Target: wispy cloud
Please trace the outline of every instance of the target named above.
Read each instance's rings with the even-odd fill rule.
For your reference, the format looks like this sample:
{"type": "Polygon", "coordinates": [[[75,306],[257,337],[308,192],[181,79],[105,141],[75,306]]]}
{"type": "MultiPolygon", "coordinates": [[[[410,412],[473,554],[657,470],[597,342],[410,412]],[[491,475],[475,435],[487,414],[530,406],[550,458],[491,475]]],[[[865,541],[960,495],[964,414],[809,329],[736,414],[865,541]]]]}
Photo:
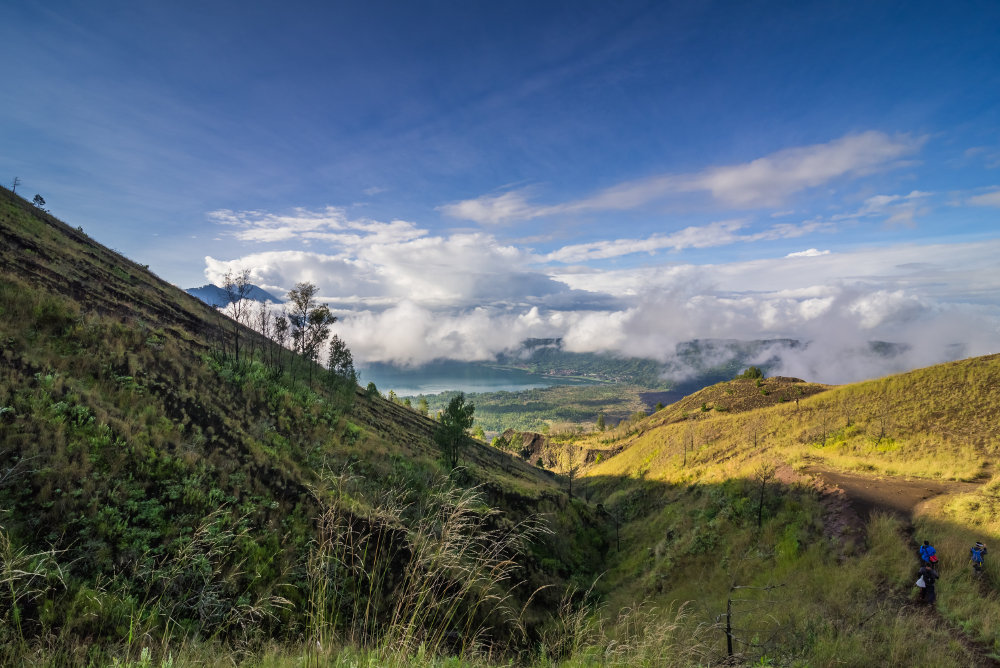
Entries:
{"type": "Polygon", "coordinates": [[[917,216],[926,215],[930,210],[926,200],[934,193],[915,190],[905,195],[879,195],[868,197],[858,211],[833,216],[833,220],[841,220],[874,217],[882,217],[887,225],[898,225],[908,227],[914,227],[917,216]]]}
{"type": "Polygon", "coordinates": [[[552,205],[537,205],[528,201],[525,190],[512,191],[497,195],[487,195],[442,206],[439,210],[452,217],[484,224],[497,224],[558,214],[602,211],[631,210],[668,197],[685,193],[706,194],[720,206],[739,209],[779,206],[794,194],[844,178],[851,179],[904,165],[904,158],[918,152],[926,138],[906,135],[890,136],[882,132],[870,131],[851,135],[825,143],[785,149],[746,163],[710,168],[690,174],[663,174],[619,184],[578,200],[552,205]]]}
{"type": "Polygon", "coordinates": [[[798,237],[818,231],[832,231],[833,224],[814,221],[800,224],[778,224],[756,233],[739,233],[748,224],[743,220],[732,220],[712,223],[704,226],[690,226],[670,235],[655,235],[642,239],[623,239],[599,241],[565,246],[544,256],[546,260],[566,263],[581,262],[613,258],[635,253],[653,253],[666,249],[678,251],[688,248],[709,248],[735,243],[798,237]]]}
{"type": "Polygon", "coordinates": [[[242,241],[269,243],[295,240],[306,241],[324,241],[350,247],[364,243],[371,244],[395,243],[412,240],[426,235],[427,231],[407,221],[396,220],[387,223],[365,219],[350,220],[342,208],[329,206],[319,211],[313,211],[303,208],[294,208],[290,214],[276,214],[267,212],[219,210],[206,214],[211,221],[234,229],[233,236],[242,241]]]}
{"type": "Polygon", "coordinates": [[[977,195],[971,197],[966,200],[968,204],[976,206],[981,206],[1000,207],[1000,188],[996,188],[996,189],[977,195]]]}
{"type": "Polygon", "coordinates": [[[892,137],[880,132],[870,131],[821,144],[786,149],[742,165],[709,169],[692,179],[694,187],[709,189],[717,199],[732,205],[744,207],[777,206],[792,194],[842,178],[853,178],[898,166],[901,159],[916,152],[926,139],[900,135],[892,137]]]}
{"type": "Polygon", "coordinates": [[[523,190],[507,192],[499,195],[484,195],[475,199],[467,200],[441,206],[439,210],[451,217],[489,225],[505,223],[517,220],[528,220],[560,211],[560,207],[541,207],[530,204],[525,197],[523,190]]]}

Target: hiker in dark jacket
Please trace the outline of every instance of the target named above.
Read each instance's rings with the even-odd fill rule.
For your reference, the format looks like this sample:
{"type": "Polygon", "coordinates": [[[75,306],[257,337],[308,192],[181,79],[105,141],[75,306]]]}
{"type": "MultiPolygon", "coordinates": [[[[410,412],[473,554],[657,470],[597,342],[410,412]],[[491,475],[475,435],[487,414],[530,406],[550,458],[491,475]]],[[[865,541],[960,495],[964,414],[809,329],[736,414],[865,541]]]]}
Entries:
{"type": "Polygon", "coordinates": [[[923,578],[925,585],[921,590],[921,600],[930,605],[934,604],[936,600],[935,584],[940,575],[929,565],[923,565],[918,572],[918,576],[923,578]]]}
{"type": "Polygon", "coordinates": [[[935,565],[938,559],[936,555],[936,549],[928,543],[930,542],[925,540],[919,549],[920,557],[924,565],[935,565]]]}

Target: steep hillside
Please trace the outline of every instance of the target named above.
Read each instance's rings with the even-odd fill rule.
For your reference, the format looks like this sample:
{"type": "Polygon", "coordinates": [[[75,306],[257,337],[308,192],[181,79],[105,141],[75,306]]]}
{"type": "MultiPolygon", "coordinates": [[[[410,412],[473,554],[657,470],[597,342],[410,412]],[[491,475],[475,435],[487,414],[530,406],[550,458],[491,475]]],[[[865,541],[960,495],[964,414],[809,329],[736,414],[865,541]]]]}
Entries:
{"type": "Polygon", "coordinates": [[[830,387],[781,378],[729,381],[707,388],[646,417],[637,412],[620,425],[588,434],[552,433],[543,447],[562,477],[480,443],[468,444],[459,470],[446,471],[433,439],[436,422],[345,382],[224,318],[193,297],[0,189],[0,665],[538,665],[542,666],[839,665],[995,665],[1000,652],[1000,570],[992,557],[979,577],[964,562],[971,541],[1000,542],[1000,479],[993,477],[1000,448],[1000,355],[967,360],[855,385],[830,387]],[[916,605],[914,538],[936,542],[943,557],[937,611],[916,605]],[[852,500],[854,489],[900,490],[902,479],[934,479],[934,485],[908,485],[907,502],[880,505],[879,494],[852,500]],[[239,360],[227,342],[236,330],[245,344],[239,360]]]}
{"type": "Polygon", "coordinates": [[[6,191],[0,190],[0,585],[0,662],[109,663],[112,657],[137,657],[142,649],[166,655],[180,643],[218,643],[232,651],[255,652],[273,642],[334,650],[341,643],[405,655],[419,645],[432,653],[489,651],[503,657],[536,641],[571,576],[584,578],[599,565],[606,546],[591,508],[569,502],[551,476],[478,443],[470,443],[456,472],[445,471],[432,438],[435,422],[336,379],[244,328],[245,354],[237,362],[221,343],[234,327],[205,304],[6,191]]]}

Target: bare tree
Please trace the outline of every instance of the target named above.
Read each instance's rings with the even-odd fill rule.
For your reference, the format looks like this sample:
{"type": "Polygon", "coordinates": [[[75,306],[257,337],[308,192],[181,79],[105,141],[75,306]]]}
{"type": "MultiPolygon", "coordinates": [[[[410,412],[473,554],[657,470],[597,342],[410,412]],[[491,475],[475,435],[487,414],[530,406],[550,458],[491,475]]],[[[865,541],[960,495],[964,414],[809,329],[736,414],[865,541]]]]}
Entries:
{"type": "Polygon", "coordinates": [[[278,344],[277,351],[277,369],[280,374],[282,370],[282,360],[283,352],[287,345],[289,333],[289,321],[284,312],[274,314],[274,341],[278,344]]]}
{"type": "Polygon", "coordinates": [[[223,279],[223,288],[226,292],[230,303],[231,316],[234,322],[233,328],[234,356],[235,361],[239,363],[240,347],[240,327],[246,323],[250,308],[247,303],[251,288],[250,279],[250,270],[245,268],[235,273],[231,270],[227,271],[223,279]]]}
{"type": "Polygon", "coordinates": [[[573,482],[578,472],[577,459],[577,453],[573,445],[569,444],[566,450],[567,469],[566,473],[568,481],[568,493],[571,498],[573,495],[573,482]]]}
{"type": "Polygon", "coordinates": [[[757,521],[758,529],[762,528],[762,513],[765,497],[767,485],[775,478],[777,467],[772,463],[762,463],[754,470],[754,481],[758,488],[758,500],[757,521]]]}
{"type": "MultiPolygon", "coordinates": [[[[22,478],[35,473],[37,469],[31,467],[31,462],[41,458],[38,456],[25,457],[14,457],[9,460],[5,468],[0,468],[0,490],[10,485],[22,478]]],[[[6,455],[11,451],[5,450],[0,455],[6,455]]]]}
{"type": "Polygon", "coordinates": [[[753,411],[749,416],[746,423],[748,436],[754,448],[757,448],[761,439],[761,433],[764,423],[764,417],[757,411],[753,411]]]}
{"type": "Polygon", "coordinates": [[[842,396],[840,404],[841,409],[845,418],[846,428],[850,428],[852,425],[852,416],[856,409],[856,400],[854,396],[845,392],[842,396]]]}
{"type": "Polygon", "coordinates": [[[685,434],[683,440],[684,453],[683,454],[683,467],[686,468],[687,462],[687,455],[688,447],[689,443],[693,455],[693,453],[695,442],[695,427],[690,419],[685,430],[685,434]]]}
{"type": "MultiPolygon", "coordinates": [[[[260,302],[254,319],[254,329],[259,332],[262,338],[262,346],[266,345],[271,339],[272,324],[270,306],[265,302],[260,302]]],[[[261,356],[263,359],[268,351],[262,348],[261,356]]]]}
{"type": "Polygon", "coordinates": [[[821,431],[821,444],[825,446],[830,435],[831,427],[831,413],[830,408],[824,404],[819,407],[819,415],[821,431]]]}
{"type": "Polygon", "coordinates": [[[870,427],[871,434],[875,439],[875,444],[876,448],[880,444],[882,440],[889,438],[889,434],[892,424],[893,415],[887,398],[883,396],[878,399],[878,402],[873,412],[870,427]]]}
{"type": "Polygon", "coordinates": [[[21,183],[21,181],[19,177],[15,176],[12,183],[12,193],[16,195],[16,189],[21,183]]]}

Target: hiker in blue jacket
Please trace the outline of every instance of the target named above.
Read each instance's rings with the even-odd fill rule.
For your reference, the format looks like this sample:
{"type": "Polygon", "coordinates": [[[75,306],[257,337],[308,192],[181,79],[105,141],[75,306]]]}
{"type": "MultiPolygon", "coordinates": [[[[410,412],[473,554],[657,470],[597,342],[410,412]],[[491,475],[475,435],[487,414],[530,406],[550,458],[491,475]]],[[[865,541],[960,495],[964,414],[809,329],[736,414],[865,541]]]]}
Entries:
{"type": "Polygon", "coordinates": [[[919,549],[920,557],[924,565],[929,565],[934,566],[938,560],[936,554],[936,550],[926,539],[919,549]]]}
{"type": "Polygon", "coordinates": [[[984,562],[984,558],[987,553],[987,549],[984,543],[977,541],[974,546],[970,550],[970,558],[975,572],[980,574],[983,572],[984,562]]]}

